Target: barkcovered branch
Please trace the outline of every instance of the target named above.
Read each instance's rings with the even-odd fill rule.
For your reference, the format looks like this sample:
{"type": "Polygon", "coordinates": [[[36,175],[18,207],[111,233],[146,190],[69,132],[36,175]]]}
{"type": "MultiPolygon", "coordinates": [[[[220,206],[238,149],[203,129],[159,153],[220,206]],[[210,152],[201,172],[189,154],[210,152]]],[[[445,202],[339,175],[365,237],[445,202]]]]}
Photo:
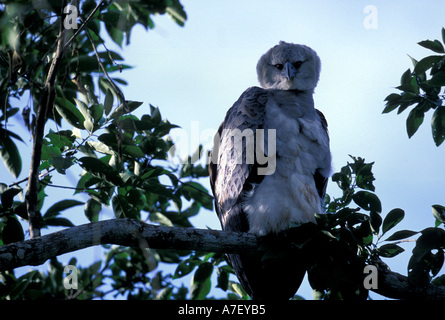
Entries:
{"type": "MultiPolygon", "coordinates": [[[[10,270],[21,266],[42,264],[47,260],[56,256],[100,244],[112,244],[137,247],[150,247],[160,249],[192,250],[228,253],[240,253],[258,249],[263,241],[252,234],[188,228],[180,228],[150,225],[136,219],[113,219],[81,225],[25,241],[10,244],[0,247],[0,271],[10,270]]],[[[378,289],[372,289],[377,293],[390,298],[399,299],[445,299],[445,287],[430,284],[422,287],[410,285],[407,277],[378,266],[378,289]]]]}
{"type": "Polygon", "coordinates": [[[178,228],[150,225],[136,219],[114,219],[97,222],[89,223],[18,243],[14,243],[0,247],[0,271],[8,270],[27,265],[40,265],[52,257],[100,244],[112,244],[137,247],[150,247],[160,249],[194,250],[214,252],[236,253],[251,250],[258,247],[258,240],[254,235],[248,234],[190,228],[178,228]]]}

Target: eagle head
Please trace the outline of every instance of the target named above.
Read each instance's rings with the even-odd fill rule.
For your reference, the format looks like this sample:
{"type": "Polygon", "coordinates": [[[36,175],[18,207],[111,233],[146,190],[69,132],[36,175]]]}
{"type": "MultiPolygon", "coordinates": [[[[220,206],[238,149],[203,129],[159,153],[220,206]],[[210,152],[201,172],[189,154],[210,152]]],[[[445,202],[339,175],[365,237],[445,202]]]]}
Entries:
{"type": "Polygon", "coordinates": [[[320,73],[321,65],[320,59],[315,51],[308,46],[280,41],[280,43],[267,51],[259,60],[257,66],[257,71],[258,79],[262,87],[266,89],[295,90],[302,91],[313,90],[316,86],[318,82],[320,73]]]}

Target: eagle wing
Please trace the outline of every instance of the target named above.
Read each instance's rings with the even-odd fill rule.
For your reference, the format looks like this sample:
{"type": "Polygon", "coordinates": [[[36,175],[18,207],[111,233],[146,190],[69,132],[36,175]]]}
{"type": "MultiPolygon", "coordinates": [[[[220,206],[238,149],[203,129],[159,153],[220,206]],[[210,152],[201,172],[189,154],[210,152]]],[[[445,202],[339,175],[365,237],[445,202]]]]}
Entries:
{"type": "Polygon", "coordinates": [[[251,163],[242,157],[246,155],[246,142],[248,134],[255,134],[256,130],[262,128],[265,120],[265,108],[268,98],[268,94],[266,90],[258,87],[251,87],[245,91],[229,110],[214,139],[214,147],[211,154],[211,161],[209,166],[210,180],[212,191],[215,197],[215,203],[216,211],[221,222],[223,229],[229,231],[248,232],[248,225],[247,218],[243,212],[241,206],[241,197],[243,192],[247,192],[249,188],[248,184],[260,182],[263,176],[257,175],[253,169],[259,165],[255,160],[251,163]],[[235,142],[240,143],[241,151],[233,146],[235,142]],[[244,142],[238,139],[244,137],[244,142]]]}
{"type": "MultiPolygon", "coordinates": [[[[323,173],[320,170],[316,170],[314,176],[315,184],[322,203],[322,205],[323,205],[326,193],[327,184],[328,182],[329,174],[323,173]]],[[[317,109],[316,110],[317,113],[320,118],[322,126],[328,137],[328,124],[326,119],[322,112],[317,109]]]]}
{"type": "MultiPolygon", "coordinates": [[[[215,199],[215,208],[223,229],[227,231],[246,232],[250,231],[247,217],[242,208],[242,194],[249,191],[252,183],[259,183],[264,176],[255,174],[255,169],[258,165],[255,161],[249,164],[246,157],[243,162],[242,155],[246,155],[246,143],[242,143],[241,154],[235,154],[241,150],[236,150],[233,145],[235,141],[234,132],[254,133],[263,127],[265,119],[265,108],[268,98],[267,90],[257,87],[251,87],[245,91],[229,110],[214,139],[214,146],[211,153],[209,166],[210,182],[215,199]]],[[[249,257],[236,254],[229,254],[228,259],[243,287],[250,296],[254,297],[253,293],[258,291],[252,283],[258,283],[262,274],[256,272],[258,265],[261,261],[261,257],[249,256],[249,257]]]]}

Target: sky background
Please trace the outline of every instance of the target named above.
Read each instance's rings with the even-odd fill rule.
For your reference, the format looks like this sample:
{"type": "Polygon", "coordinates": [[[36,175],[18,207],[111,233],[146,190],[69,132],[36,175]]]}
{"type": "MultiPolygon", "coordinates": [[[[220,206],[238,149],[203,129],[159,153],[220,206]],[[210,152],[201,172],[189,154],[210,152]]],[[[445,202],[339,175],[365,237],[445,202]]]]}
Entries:
{"type": "MultiPolygon", "coordinates": [[[[317,52],[322,62],[321,77],[314,96],[316,106],[328,120],[334,173],[351,160],[348,155],[364,157],[368,163],[374,161],[375,187],[383,207],[382,217],[393,208],[405,209],[406,216],[396,229],[422,230],[435,224],[431,211],[431,204],[445,204],[445,145],[437,149],[432,139],[430,122],[432,113],[426,114],[424,123],[412,138],[408,140],[405,123],[409,110],[398,116],[394,113],[383,115],[384,98],[395,91],[403,72],[412,66],[409,55],[418,60],[434,53],[417,45],[418,41],[441,39],[441,29],[444,25],[445,2],[438,0],[414,1],[253,1],[216,1],[181,0],[188,17],[184,27],[180,27],[166,15],[153,17],[156,27],[148,32],[141,27],[133,28],[129,46],[123,48],[122,55],[134,69],[125,71],[118,76],[129,81],[129,86],[122,88],[127,100],[144,101],[142,113],[149,113],[149,103],[160,108],[163,117],[182,127],[173,131],[181,154],[191,154],[199,143],[210,149],[213,135],[230,107],[248,87],[257,86],[256,64],[261,55],[281,40],[308,45],[317,52]],[[364,10],[370,4],[374,10],[372,22],[368,20],[371,13],[364,10]],[[365,21],[377,28],[368,28],[365,21]]],[[[414,244],[406,244],[404,253],[396,258],[383,260],[395,271],[406,275],[408,262],[414,244]]],[[[198,228],[221,229],[215,212],[203,211],[192,221],[198,228]]],[[[312,298],[310,286],[306,281],[297,293],[308,299],[312,298]]],[[[339,197],[341,191],[331,182],[327,190],[328,195],[339,197]]],[[[119,50],[108,41],[108,49],[119,50]]],[[[208,180],[202,180],[203,184],[210,190],[208,180]]],[[[28,173],[25,161],[22,176],[28,173]]]]}

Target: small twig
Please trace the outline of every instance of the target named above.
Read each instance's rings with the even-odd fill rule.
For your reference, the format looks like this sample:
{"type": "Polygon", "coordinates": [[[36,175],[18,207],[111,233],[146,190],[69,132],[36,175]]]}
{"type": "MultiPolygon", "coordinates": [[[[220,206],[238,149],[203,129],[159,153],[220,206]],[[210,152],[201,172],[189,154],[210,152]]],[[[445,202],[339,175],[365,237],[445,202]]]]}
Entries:
{"type": "Polygon", "coordinates": [[[85,26],[86,30],[86,34],[92,46],[96,56],[99,65],[110,84],[118,95],[120,100],[124,107],[124,110],[127,111],[128,109],[125,97],[121,90],[120,90],[111,78],[105,68],[100,58],[95,44],[89,33],[89,30],[87,26],[85,26]]]}
{"type": "MultiPolygon", "coordinates": [[[[8,188],[11,188],[29,180],[29,177],[27,177],[21,180],[16,182],[9,185],[8,188]]],[[[56,169],[54,168],[50,168],[52,169],[48,169],[48,171],[44,173],[42,173],[39,175],[39,179],[43,177],[44,177],[56,169]]]]}
{"type": "Polygon", "coordinates": [[[92,190],[90,191],[97,190],[102,190],[100,189],[106,190],[110,188],[110,186],[104,187],[85,188],[69,187],[70,186],[57,185],[41,181],[40,183],[41,183],[49,187],[51,187],[65,189],[80,191],[87,191],[92,190]]]}
{"type": "Polygon", "coordinates": [[[201,189],[200,189],[193,185],[188,183],[189,182],[184,182],[182,181],[178,178],[176,178],[178,182],[182,184],[183,185],[185,185],[194,189],[198,191],[204,195],[212,199],[214,199],[214,197],[208,193],[201,189]]]}

